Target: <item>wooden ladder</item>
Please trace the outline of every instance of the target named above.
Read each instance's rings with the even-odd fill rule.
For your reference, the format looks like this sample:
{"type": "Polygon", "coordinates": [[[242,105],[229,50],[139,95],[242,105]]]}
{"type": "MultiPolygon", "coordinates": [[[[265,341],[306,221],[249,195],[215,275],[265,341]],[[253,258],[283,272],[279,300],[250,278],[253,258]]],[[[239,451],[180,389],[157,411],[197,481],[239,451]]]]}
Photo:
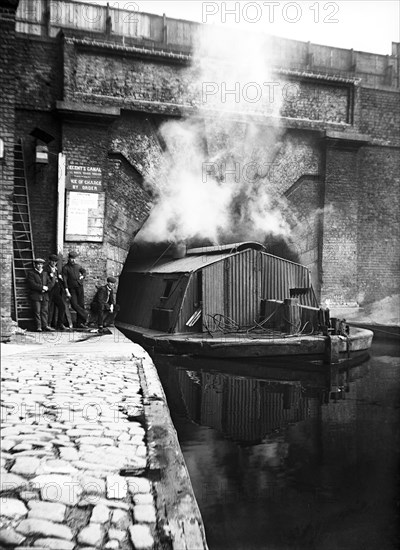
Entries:
{"type": "Polygon", "coordinates": [[[20,327],[27,328],[33,324],[33,318],[29,296],[29,292],[26,282],[27,271],[32,268],[32,262],[34,258],[34,253],[28,193],[27,187],[23,147],[23,141],[21,140],[14,146],[14,184],[13,207],[13,294],[14,300],[12,313],[14,319],[20,327]]]}

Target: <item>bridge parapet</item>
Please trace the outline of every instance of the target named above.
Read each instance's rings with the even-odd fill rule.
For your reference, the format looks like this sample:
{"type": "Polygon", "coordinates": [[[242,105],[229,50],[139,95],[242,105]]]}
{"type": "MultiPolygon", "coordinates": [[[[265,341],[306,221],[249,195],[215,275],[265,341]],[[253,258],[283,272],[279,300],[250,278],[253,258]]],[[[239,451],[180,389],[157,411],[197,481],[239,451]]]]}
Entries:
{"type": "MultiPolygon", "coordinates": [[[[17,32],[40,36],[55,37],[62,30],[68,30],[86,37],[104,39],[129,46],[138,44],[151,49],[164,49],[189,53],[192,49],[201,24],[147,13],[84,2],[77,2],[70,0],[21,0],[17,13],[17,32]]],[[[400,43],[393,43],[391,55],[384,55],[303,42],[279,37],[269,37],[269,51],[273,52],[272,64],[278,67],[324,74],[348,76],[361,79],[362,85],[367,87],[395,89],[400,87],[400,43]]],[[[221,27],[221,34],[227,30],[221,27]]]]}

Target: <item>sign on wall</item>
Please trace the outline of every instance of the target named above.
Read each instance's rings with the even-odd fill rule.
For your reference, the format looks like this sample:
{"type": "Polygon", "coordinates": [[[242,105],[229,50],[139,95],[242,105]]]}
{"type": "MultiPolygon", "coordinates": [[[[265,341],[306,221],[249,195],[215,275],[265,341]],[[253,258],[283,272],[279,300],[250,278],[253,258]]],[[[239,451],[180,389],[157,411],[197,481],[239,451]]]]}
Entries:
{"type": "Polygon", "coordinates": [[[88,241],[101,242],[103,239],[104,221],[105,203],[105,193],[103,192],[102,173],[100,167],[82,165],[69,165],[67,170],[66,189],[65,241],[88,241]]]}
{"type": "Polygon", "coordinates": [[[98,193],[103,191],[102,178],[102,172],[100,167],[81,165],[72,165],[72,164],[67,167],[66,189],[74,191],[85,192],[98,193]]]}

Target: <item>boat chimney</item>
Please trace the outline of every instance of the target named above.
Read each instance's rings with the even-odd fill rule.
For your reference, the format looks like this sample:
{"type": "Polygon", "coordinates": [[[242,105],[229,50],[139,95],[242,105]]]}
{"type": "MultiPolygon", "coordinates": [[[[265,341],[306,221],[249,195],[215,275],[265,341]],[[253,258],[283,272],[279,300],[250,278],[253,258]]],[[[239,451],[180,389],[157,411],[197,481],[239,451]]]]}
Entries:
{"type": "Polygon", "coordinates": [[[186,256],[186,251],[187,249],[185,241],[181,241],[176,243],[172,246],[172,258],[174,259],[178,259],[182,258],[186,256]]]}

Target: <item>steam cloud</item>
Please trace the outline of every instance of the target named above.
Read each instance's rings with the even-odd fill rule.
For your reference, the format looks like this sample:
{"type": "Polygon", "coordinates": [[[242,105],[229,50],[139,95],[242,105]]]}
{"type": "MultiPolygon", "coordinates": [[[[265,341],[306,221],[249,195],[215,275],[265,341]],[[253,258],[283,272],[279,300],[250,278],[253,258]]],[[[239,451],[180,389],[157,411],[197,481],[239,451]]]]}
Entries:
{"type": "Polygon", "coordinates": [[[281,144],[282,131],[278,123],[282,94],[267,84],[273,82],[269,69],[266,53],[268,46],[265,38],[231,30],[202,26],[199,32],[192,65],[185,75],[189,80],[192,97],[193,113],[182,120],[166,122],[159,131],[166,145],[166,151],[154,165],[145,183],[157,198],[149,218],[136,238],[141,241],[179,241],[200,238],[217,244],[247,239],[264,240],[267,235],[289,236],[290,230],[285,218],[286,204],[270,183],[269,173],[281,144]]]}

